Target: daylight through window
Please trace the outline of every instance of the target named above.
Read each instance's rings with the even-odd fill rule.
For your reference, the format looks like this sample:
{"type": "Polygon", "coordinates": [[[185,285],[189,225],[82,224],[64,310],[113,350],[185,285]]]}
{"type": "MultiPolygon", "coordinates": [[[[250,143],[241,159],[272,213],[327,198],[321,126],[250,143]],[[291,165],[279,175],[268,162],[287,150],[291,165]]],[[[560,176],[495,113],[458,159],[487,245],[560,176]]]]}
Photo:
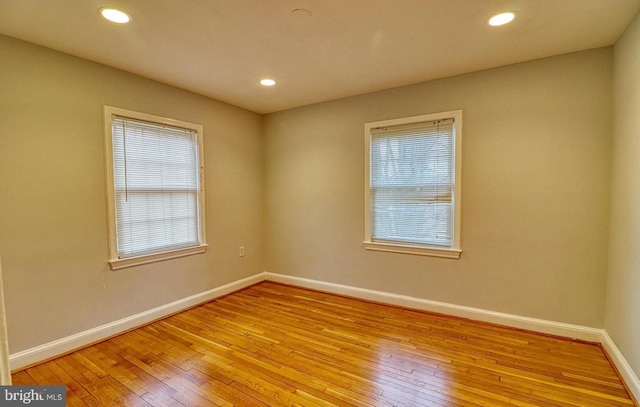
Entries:
{"type": "Polygon", "coordinates": [[[110,201],[112,236],[112,267],[132,263],[120,260],[133,259],[135,264],[175,257],[202,251],[205,244],[202,177],[203,169],[201,149],[201,126],[110,108],[107,115],[109,121],[110,163],[109,173],[111,181],[110,201]]]}
{"type": "Polygon", "coordinates": [[[369,249],[412,252],[416,254],[442,255],[446,257],[459,257],[459,189],[460,169],[458,165],[461,121],[461,111],[366,124],[367,150],[367,182],[366,187],[367,225],[365,247],[369,249]]]}

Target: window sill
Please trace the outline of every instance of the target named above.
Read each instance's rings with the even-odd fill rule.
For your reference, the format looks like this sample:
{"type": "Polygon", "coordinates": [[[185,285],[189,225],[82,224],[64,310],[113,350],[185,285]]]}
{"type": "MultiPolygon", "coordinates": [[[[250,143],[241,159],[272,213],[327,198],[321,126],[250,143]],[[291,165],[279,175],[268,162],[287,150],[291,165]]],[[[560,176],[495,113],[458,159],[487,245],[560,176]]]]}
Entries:
{"type": "Polygon", "coordinates": [[[366,241],[363,244],[365,249],[369,250],[390,252],[417,255],[428,256],[455,259],[459,259],[462,251],[460,249],[452,248],[421,247],[417,246],[403,245],[366,241]]]}
{"type": "Polygon", "coordinates": [[[206,252],[207,244],[203,244],[198,246],[181,249],[165,252],[121,259],[113,259],[109,261],[112,270],[117,270],[130,267],[177,258],[206,252]]]}

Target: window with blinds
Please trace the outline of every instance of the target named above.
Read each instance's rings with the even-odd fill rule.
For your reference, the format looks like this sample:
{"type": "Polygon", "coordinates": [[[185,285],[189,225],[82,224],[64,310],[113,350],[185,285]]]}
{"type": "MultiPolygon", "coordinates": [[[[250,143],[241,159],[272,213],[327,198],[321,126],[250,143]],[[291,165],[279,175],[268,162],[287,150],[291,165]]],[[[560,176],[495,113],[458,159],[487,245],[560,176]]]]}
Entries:
{"type": "Polygon", "coordinates": [[[108,121],[108,161],[110,185],[111,238],[112,242],[111,261],[112,268],[125,267],[204,251],[204,192],[202,186],[203,165],[201,152],[202,126],[114,108],[106,108],[106,117],[108,121]]]}
{"type": "Polygon", "coordinates": [[[366,247],[370,249],[411,252],[417,254],[442,254],[446,257],[459,257],[459,176],[460,168],[458,164],[461,121],[461,111],[366,124],[367,164],[366,204],[367,210],[366,247]]]}

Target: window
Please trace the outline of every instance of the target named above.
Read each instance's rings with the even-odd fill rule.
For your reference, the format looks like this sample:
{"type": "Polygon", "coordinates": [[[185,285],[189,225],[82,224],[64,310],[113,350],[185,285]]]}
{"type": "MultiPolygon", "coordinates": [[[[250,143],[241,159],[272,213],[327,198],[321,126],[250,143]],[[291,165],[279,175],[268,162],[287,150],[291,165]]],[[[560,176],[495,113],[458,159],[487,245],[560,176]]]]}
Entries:
{"type": "Polygon", "coordinates": [[[454,111],[365,124],[365,239],[364,245],[366,249],[453,258],[460,258],[460,196],[462,111],[454,111]]]}
{"type": "Polygon", "coordinates": [[[206,248],[204,209],[204,167],[202,149],[202,126],[111,107],[105,105],[106,153],[108,188],[110,263],[112,269],[116,269],[204,252],[206,248]]]}

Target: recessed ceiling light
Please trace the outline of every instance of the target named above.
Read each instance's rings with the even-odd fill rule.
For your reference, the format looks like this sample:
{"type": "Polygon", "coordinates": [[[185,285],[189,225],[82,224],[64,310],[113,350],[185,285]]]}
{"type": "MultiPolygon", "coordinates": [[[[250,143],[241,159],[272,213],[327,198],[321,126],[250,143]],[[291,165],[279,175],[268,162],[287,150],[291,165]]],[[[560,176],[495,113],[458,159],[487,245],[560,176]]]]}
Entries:
{"type": "Polygon", "coordinates": [[[129,15],[119,10],[110,8],[101,8],[100,11],[101,15],[106,19],[113,22],[122,24],[124,23],[128,23],[131,19],[129,15]]]}
{"type": "Polygon", "coordinates": [[[511,12],[506,12],[498,14],[493,16],[488,20],[488,24],[492,26],[500,26],[509,23],[514,20],[516,16],[515,12],[509,11],[511,12]]]}
{"type": "Polygon", "coordinates": [[[262,79],[260,82],[261,85],[269,87],[270,86],[274,86],[276,83],[276,81],[272,79],[262,79]]]}

